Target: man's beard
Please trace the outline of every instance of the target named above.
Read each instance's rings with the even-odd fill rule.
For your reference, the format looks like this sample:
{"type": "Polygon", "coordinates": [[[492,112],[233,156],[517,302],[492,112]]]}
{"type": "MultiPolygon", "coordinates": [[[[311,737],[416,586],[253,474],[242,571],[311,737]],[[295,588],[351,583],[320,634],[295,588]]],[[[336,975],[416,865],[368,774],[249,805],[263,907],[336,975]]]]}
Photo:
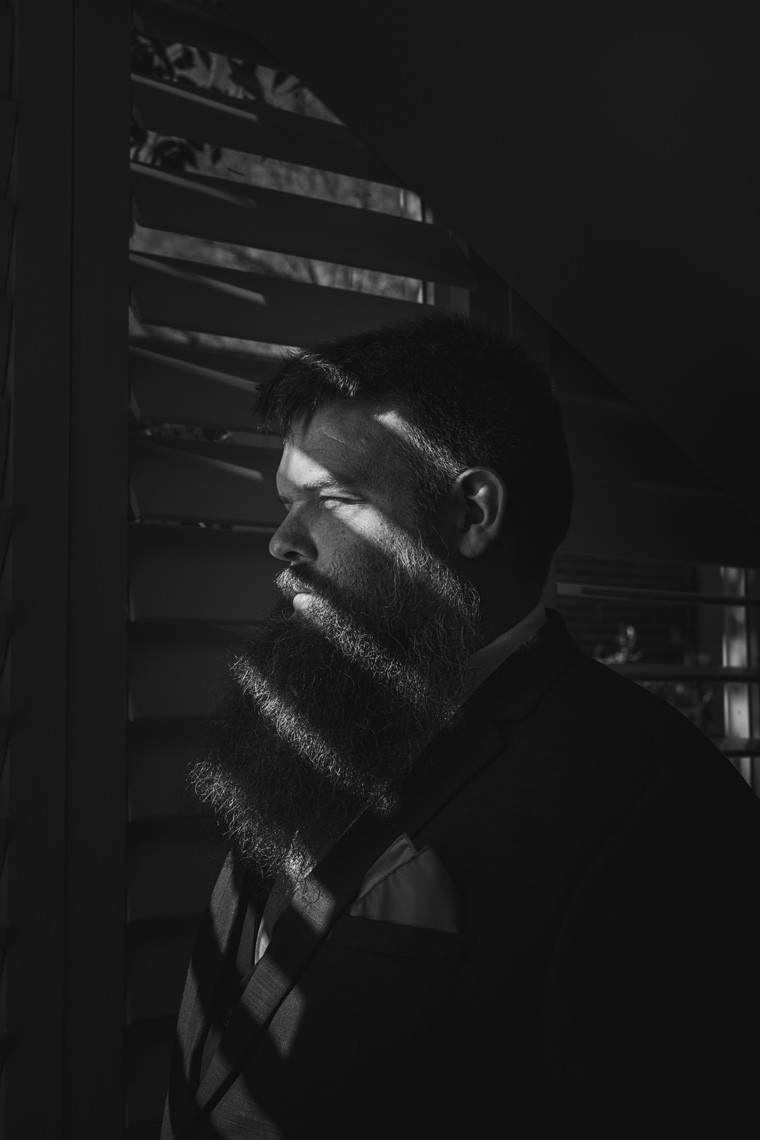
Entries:
{"type": "Polygon", "coordinates": [[[228,686],[209,729],[205,751],[190,773],[193,791],[221,822],[235,855],[261,888],[301,881],[351,822],[366,809],[390,818],[404,782],[433,738],[454,724],[467,693],[471,657],[478,645],[480,612],[478,592],[430,553],[422,540],[403,539],[393,552],[368,554],[328,580],[305,566],[284,571],[275,581],[284,595],[259,635],[234,661],[228,686]],[[302,590],[311,594],[305,607],[294,613],[291,598],[302,590]],[[352,586],[336,586],[336,580],[354,577],[352,586]]]}

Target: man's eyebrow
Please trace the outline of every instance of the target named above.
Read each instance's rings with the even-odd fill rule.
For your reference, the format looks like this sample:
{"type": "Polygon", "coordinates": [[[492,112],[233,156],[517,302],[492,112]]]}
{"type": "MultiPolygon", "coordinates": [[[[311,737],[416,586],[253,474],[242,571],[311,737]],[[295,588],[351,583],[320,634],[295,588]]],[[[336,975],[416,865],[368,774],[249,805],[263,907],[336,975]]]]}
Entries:
{"type": "Polygon", "coordinates": [[[348,489],[352,487],[358,487],[363,481],[354,474],[350,477],[342,475],[338,473],[331,473],[331,475],[310,481],[301,485],[301,490],[314,491],[339,487],[344,489],[348,489]]]}
{"type": "Polygon", "coordinates": [[[339,488],[347,490],[352,489],[358,489],[366,485],[366,478],[364,473],[354,471],[350,473],[337,471],[332,471],[327,475],[298,484],[296,491],[300,493],[306,493],[339,488]]]}

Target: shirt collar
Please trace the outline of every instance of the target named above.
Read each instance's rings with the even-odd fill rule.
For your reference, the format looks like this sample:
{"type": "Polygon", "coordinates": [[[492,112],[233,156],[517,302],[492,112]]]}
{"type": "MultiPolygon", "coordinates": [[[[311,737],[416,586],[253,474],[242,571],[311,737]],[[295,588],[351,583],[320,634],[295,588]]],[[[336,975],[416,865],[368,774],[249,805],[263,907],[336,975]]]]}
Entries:
{"type": "Polygon", "coordinates": [[[476,651],[471,660],[472,673],[468,691],[469,696],[510,656],[546,623],[546,610],[540,602],[516,624],[498,636],[487,645],[476,651]]]}

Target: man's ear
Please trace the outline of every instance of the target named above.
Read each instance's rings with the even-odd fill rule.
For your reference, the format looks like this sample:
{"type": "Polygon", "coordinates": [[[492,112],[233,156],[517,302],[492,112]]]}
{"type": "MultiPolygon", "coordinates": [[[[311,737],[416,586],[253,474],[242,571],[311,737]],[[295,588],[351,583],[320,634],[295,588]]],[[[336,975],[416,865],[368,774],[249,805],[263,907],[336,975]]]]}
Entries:
{"type": "Polygon", "coordinates": [[[496,471],[487,467],[473,467],[461,473],[448,491],[446,506],[446,513],[453,530],[458,551],[463,557],[470,558],[478,557],[490,548],[502,530],[506,510],[507,490],[504,481],[496,471]]]}

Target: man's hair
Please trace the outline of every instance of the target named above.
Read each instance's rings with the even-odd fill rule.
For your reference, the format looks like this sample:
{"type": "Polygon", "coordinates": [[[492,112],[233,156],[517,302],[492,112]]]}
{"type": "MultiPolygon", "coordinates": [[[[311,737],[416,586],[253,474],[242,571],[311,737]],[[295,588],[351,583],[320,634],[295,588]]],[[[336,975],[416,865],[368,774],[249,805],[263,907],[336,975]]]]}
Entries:
{"type": "Polygon", "coordinates": [[[518,573],[525,584],[544,584],[553,555],[567,533],[572,502],[572,476],[557,399],[548,373],[516,342],[483,322],[437,310],[427,310],[422,315],[294,352],[260,388],[255,407],[261,430],[289,434],[295,418],[341,399],[369,399],[398,410],[409,424],[409,440],[402,441],[420,505],[430,512],[460,473],[469,467],[486,466],[498,471],[507,486],[507,523],[512,535],[518,573]]]}

